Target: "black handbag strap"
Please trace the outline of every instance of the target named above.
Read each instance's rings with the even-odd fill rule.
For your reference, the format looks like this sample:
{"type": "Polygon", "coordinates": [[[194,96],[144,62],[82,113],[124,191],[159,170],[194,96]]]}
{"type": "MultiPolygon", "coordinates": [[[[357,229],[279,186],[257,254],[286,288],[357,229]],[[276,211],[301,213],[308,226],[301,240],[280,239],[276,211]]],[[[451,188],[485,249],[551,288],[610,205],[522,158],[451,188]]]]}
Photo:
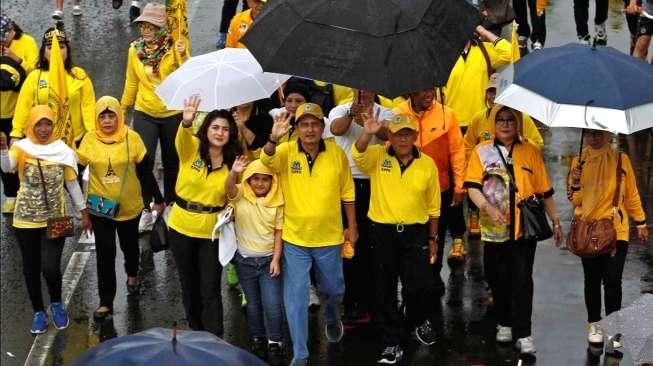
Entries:
{"type": "Polygon", "coordinates": [[[125,185],[127,179],[128,171],[130,160],[130,153],[128,135],[129,137],[129,129],[126,134],[126,142],[127,158],[122,180],[120,192],[117,200],[119,204],[121,199],[121,198],[125,185]]]}
{"type": "MultiPolygon", "coordinates": [[[[515,195],[520,197],[518,187],[517,187],[513,173],[509,168],[507,162],[502,153],[499,147],[495,141],[494,145],[508,174],[510,182],[514,189],[515,195]]],[[[514,142],[512,146],[509,153],[509,157],[513,156],[512,155],[512,151],[514,147],[514,142]]]]}
{"type": "Polygon", "coordinates": [[[37,164],[41,180],[41,184],[43,189],[45,203],[46,209],[49,217],[50,215],[50,210],[46,186],[44,176],[41,165],[40,160],[41,159],[37,159],[37,164]]]}
{"type": "Polygon", "coordinates": [[[612,212],[612,216],[614,219],[614,216],[618,209],[618,204],[621,187],[621,177],[622,163],[621,152],[617,151],[618,156],[617,156],[616,179],[616,187],[612,203],[613,208],[612,212]]]}
{"type": "Polygon", "coordinates": [[[495,69],[492,66],[491,60],[490,59],[489,54],[482,40],[479,40],[476,42],[479,48],[482,53],[486,63],[487,67],[488,79],[492,77],[490,76],[495,73],[495,69]]]}

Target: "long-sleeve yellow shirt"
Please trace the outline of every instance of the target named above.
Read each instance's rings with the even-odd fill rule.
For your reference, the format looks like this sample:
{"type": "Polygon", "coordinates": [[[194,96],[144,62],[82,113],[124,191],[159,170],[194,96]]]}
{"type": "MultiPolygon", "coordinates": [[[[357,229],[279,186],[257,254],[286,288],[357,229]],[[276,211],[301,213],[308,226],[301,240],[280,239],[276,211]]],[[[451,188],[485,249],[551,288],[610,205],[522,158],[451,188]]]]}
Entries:
{"type": "MultiPolygon", "coordinates": [[[[22,60],[20,65],[24,70],[27,76],[35,68],[38,60],[39,49],[35,40],[30,36],[24,33],[18,38],[16,38],[11,41],[9,48],[22,60]]],[[[4,119],[11,118],[14,114],[15,108],[19,93],[18,91],[0,91],[0,118],[4,119]]]]}

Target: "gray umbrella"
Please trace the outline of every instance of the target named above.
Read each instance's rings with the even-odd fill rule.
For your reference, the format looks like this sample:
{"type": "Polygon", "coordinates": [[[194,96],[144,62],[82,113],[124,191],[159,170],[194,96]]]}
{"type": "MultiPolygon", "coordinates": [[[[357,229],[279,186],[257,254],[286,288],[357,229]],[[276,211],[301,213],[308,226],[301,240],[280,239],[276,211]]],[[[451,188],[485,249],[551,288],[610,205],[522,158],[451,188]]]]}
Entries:
{"type": "Polygon", "coordinates": [[[610,334],[622,333],[623,337],[623,341],[624,345],[628,350],[633,360],[636,364],[645,363],[653,363],[653,294],[644,294],[630,305],[622,310],[613,313],[600,321],[601,327],[610,334]]]}
{"type": "Polygon", "coordinates": [[[377,92],[390,97],[445,84],[451,70],[468,40],[472,38],[475,27],[481,22],[479,12],[464,0],[277,0],[268,2],[242,40],[266,71],[311,78],[377,92]]]}

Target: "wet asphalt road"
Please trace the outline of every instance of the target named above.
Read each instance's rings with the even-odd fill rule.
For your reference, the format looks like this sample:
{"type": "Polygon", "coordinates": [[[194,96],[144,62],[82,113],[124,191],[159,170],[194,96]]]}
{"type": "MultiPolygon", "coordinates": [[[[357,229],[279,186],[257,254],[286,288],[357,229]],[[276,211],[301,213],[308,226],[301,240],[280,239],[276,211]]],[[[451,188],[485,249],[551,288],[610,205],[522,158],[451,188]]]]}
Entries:
{"type": "MultiPolygon", "coordinates": [[[[67,364],[83,351],[106,339],[158,326],[169,327],[175,320],[185,327],[180,290],[173,259],[170,252],[153,254],[148,250],[147,237],[141,237],[142,265],[140,276],[143,284],[140,296],[127,298],[120,250],[116,262],[118,290],[115,302],[113,319],[100,326],[92,323],[92,313],[98,302],[96,291],[95,258],[92,254],[68,305],[72,323],[68,330],[58,333],[46,364],[67,364]]],[[[469,244],[469,259],[465,267],[452,269],[445,266],[442,275],[449,288],[442,300],[440,315],[435,320],[438,338],[436,346],[411,350],[408,365],[509,365],[517,363],[517,356],[510,347],[497,347],[494,341],[494,320],[485,303],[485,286],[482,280],[482,248],[477,241],[469,244]]],[[[548,240],[539,244],[534,272],[535,286],[533,329],[538,349],[536,364],[541,365],[593,365],[604,361],[587,350],[581,261],[567,252],[556,249],[548,240]]],[[[121,10],[114,11],[106,0],[82,0],[84,16],[74,19],[68,11],[65,18],[66,28],[72,39],[74,61],[90,73],[97,95],[121,96],[128,43],[138,35],[128,21],[128,0],[121,10]]],[[[10,217],[3,216],[0,223],[1,232],[1,365],[23,365],[34,338],[28,333],[32,312],[24,285],[19,251],[10,230],[10,217]]],[[[380,341],[374,328],[360,328],[346,335],[340,344],[331,346],[325,341],[319,316],[312,315],[310,344],[313,364],[346,365],[371,365],[379,354],[380,341]]],[[[544,130],[547,166],[555,185],[558,208],[566,230],[570,216],[570,207],[564,195],[564,181],[570,156],[576,152],[579,138],[577,131],[566,129],[544,130]]],[[[219,20],[221,1],[192,1],[188,1],[193,55],[212,51],[219,20]]],[[[643,291],[652,289],[653,253],[643,245],[631,245],[625,270],[623,304],[628,305],[643,291]]],[[[45,28],[51,24],[50,16],[55,2],[48,0],[2,0],[2,7],[26,32],[39,38],[45,28]]],[[[547,46],[561,45],[576,39],[570,1],[552,0],[547,14],[548,34],[547,46]]],[[[238,293],[223,286],[223,298],[225,309],[225,340],[246,349],[247,336],[238,293]]],[[[628,36],[621,12],[622,1],[611,0],[608,24],[610,45],[627,52],[628,36]]],[[[68,238],[61,265],[65,268],[73,252],[84,248],[68,238]]],[[[640,189],[644,202],[648,202],[647,214],[651,217],[651,185],[640,189]]],[[[627,354],[620,365],[631,365],[627,354]]]]}

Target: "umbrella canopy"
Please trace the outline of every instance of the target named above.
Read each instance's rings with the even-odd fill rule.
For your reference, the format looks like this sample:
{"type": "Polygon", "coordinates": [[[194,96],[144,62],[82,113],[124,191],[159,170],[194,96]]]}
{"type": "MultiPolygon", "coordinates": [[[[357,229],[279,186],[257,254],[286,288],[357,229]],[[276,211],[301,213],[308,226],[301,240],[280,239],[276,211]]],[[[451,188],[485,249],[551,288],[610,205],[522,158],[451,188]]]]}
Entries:
{"type": "Polygon", "coordinates": [[[156,92],[170,110],[183,110],[183,101],[191,95],[198,94],[202,100],[199,109],[205,111],[228,108],[245,103],[268,97],[291,76],[263,72],[261,66],[247,49],[228,48],[191,58],[166,78],[156,90],[156,92]]]}
{"type": "Polygon", "coordinates": [[[653,126],[653,67],[641,61],[610,47],[593,47],[577,44],[568,44],[563,46],[544,49],[530,54],[502,71],[498,80],[496,103],[506,105],[526,113],[552,127],[572,127],[598,129],[623,134],[629,134],[653,126]]]}
{"type": "Polygon", "coordinates": [[[243,38],[243,42],[267,71],[289,74],[370,90],[390,97],[445,84],[455,62],[480,21],[480,16],[477,10],[465,1],[453,0],[310,0],[279,0],[267,4],[243,38]]]}
{"type": "Polygon", "coordinates": [[[611,314],[599,322],[602,328],[611,334],[621,333],[623,336],[623,343],[630,353],[633,360],[636,364],[643,363],[653,363],[653,294],[644,294],[629,306],[611,314]]]}
{"type": "Polygon", "coordinates": [[[146,331],[126,336],[110,339],[89,350],[73,362],[73,366],[91,365],[98,366],[131,365],[153,365],[160,366],[173,365],[178,366],[187,365],[262,366],[267,365],[255,356],[241,349],[231,345],[210,333],[202,331],[176,331],[176,341],[172,341],[174,330],[162,328],[153,328],[146,331]]]}

